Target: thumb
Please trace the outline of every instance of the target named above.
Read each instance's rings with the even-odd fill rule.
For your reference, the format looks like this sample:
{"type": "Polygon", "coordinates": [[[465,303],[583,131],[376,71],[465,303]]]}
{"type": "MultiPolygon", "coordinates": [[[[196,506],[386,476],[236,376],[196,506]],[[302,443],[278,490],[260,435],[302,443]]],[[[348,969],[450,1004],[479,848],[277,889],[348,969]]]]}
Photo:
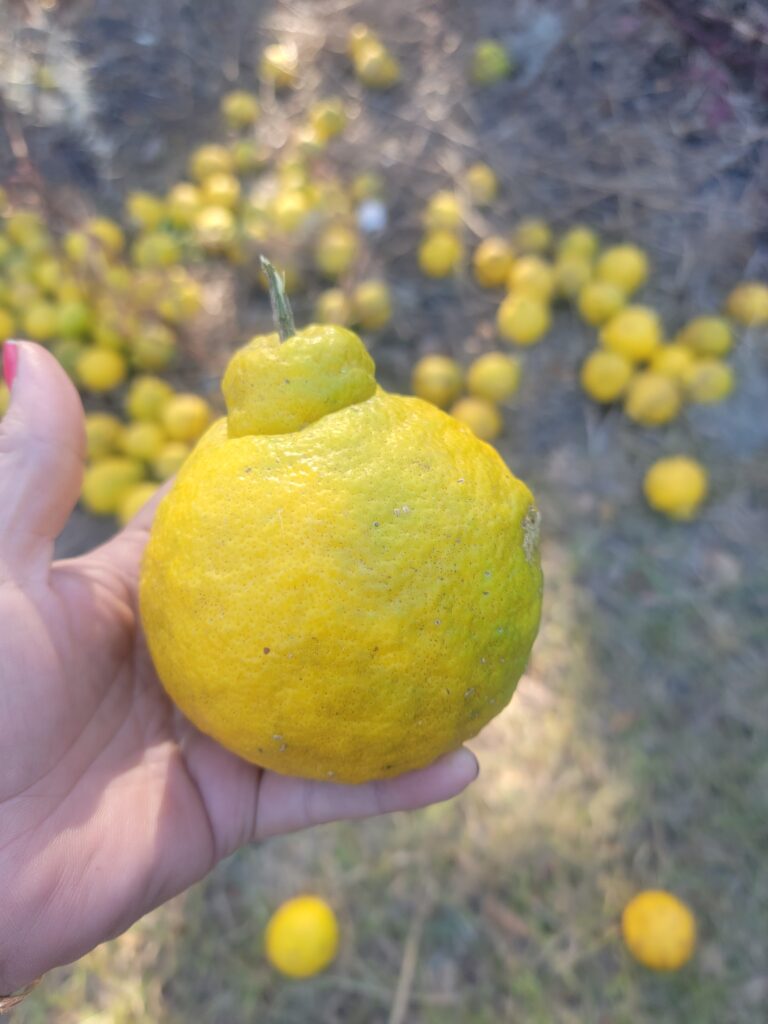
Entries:
{"type": "Polygon", "coordinates": [[[0,574],[5,570],[10,576],[27,575],[47,568],[52,556],[53,541],[63,527],[77,500],[81,484],[85,451],[84,414],[77,391],[54,357],[39,345],[29,342],[7,341],[3,347],[3,372],[10,391],[10,405],[0,425],[0,574]]]}

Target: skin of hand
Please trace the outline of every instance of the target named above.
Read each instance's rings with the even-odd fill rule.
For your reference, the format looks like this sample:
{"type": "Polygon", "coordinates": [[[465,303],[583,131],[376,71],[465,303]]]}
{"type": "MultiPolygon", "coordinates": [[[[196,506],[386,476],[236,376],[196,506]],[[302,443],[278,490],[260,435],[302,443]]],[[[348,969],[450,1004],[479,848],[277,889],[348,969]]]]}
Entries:
{"type": "Polygon", "coordinates": [[[423,770],[383,782],[346,786],[282,777],[242,761],[190,726],[171,705],[159,684],[146,649],[137,611],[137,573],[154,511],[152,504],[111,541],[82,557],[53,562],[53,543],[79,498],[85,447],[82,407],[77,392],[54,358],[41,347],[29,342],[7,342],[2,356],[12,401],[0,427],[0,697],[2,776],[0,780],[0,872],[4,905],[0,920],[0,993],[11,993],[56,965],[71,962],[201,878],[242,845],[325,822],[416,808],[457,795],[478,773],[474,756],[463,748],[423,770]]]}

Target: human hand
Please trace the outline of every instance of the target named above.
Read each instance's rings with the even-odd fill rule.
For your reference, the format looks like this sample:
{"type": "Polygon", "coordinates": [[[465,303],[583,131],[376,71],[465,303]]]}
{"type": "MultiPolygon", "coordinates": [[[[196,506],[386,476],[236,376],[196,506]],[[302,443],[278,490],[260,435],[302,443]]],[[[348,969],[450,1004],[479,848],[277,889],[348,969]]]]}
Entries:
{"type": "Polygon", "coordinates": [[[137,611],[137,572],[154,510],[154,502],[110,542],[80,558],[52,563],[53,543],[76,503],[80,488],[85,446],[82,409],[75,389],[51,355],[33,343],[6,343],[3,355],[12,401],[0,428],[0,718],[4,725],[0,790],[0,877],[3,881],[3,913],[0,922],[0,993],[13,991],[55,965],[70,962],[198,880],[241,845],[324,822],[415,808],[456,795],[477,775],[474,755],[461,749],[423,770],[394,779],[355,787],[281,777],[240,760],[197,731],[176,712],[161,689],[144,644],[137,611]]]}

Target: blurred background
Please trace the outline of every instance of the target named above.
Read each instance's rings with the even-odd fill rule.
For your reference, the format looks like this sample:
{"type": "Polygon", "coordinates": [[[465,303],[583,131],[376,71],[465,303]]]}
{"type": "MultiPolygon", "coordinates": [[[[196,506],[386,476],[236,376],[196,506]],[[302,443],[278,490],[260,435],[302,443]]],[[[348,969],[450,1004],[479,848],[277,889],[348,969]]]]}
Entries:
{"type": "MultiPolygon", "coordinates": [[[[512,469],[534,488],[543,517],[545,617],[529,668],[510,706],[472,744],[483,767],[478,783],[458,800],[417,814],[322,828],[240,852],[203,883],[73,966],[53,972],[15,1014],[23,1024],[222,1022],[628,1024],[644,1021],[749,1024],[768,1019],[768,554],[768,350],[766,330],[732,305],[736,343],[726,359],[736,385],[724,401],[689,401],[653,430],[584,394],[579,370],[598,339],[559,277],[550,328],[540,344],[511,347],[499,339],[496,317],[502,293],[477,286],[471,256],[481,238],[498,235],[558,266],[558,240],[577,223],[591,227],[603,247],[632,242],[647,254],[651,275],[632,300],[656,310],[668,340],[695,316],[717,315],[740,281],[768,281],[768,14],[762,0],[433,0],[256,2],[252,0],[4,0],[0,14],[0,181],[5,192],[0,301],[16,331],[49,342],[81,386],[87,411],[123,420],[130,375],[150,372],[221,410],[217,381],[231,351],[272,323],[255,256],[265,250],[288,274],[297,322],[309,322],[328,287],[343,315],[361,280],[386,281],[392,318],[363,331],[385,386],[408,393],[417,361],[438,352],[466,367],[489,350],[516,354],[522,372],[516,393],[500,407],[504,430],[494,442],[512,469]],[[279,901],[301,892],[323,894],[341,918],[341,953],[328,971],[302,983],[281,978],[263,959],[262,930],[279,901]],[[694,961],[674,975],[653,974],[632,961],[620,941],[620,911],[636,891],[657,886],[675,891],[696,913],[700,938],[694,961]],[[696,458],[709,474],[709,495],[694,521],[678,522],[648,508],[641,482],[654,460],[679,453],[696,458]],[[193,212],[168,215],[169,190],[189,177],[189,158],[209,143],[225,147],[241,194],[216,199],[232,216],[198,219],[200,196],[186,194],[193,212]],[[424,209],[440,190],[458,198],[461,254],[445,277],[423,273],[424,209]],[[390,83],[349,58],[348,32],[362,21],[398,63],[390,83]],[[339,272],[323,272],[319,238],[339,222],[353,227],[354,253],[339,272]],[[113,229],[93,228],[93,217],[120,224],[129,252],[112,276],[94,247],[121,249],[113,229]],[[491,74],[478,73],[476,43],[492,39],[510,62],[491,74]],[[35,254],[64,266],[70,290],[52,299],[35,254]],[[480,161],[498,178],[498,194],[479,196],[466,172],[480,161]],[[260,110],[254,126],[247,112],[220,106],[233,89],[257,94],[260,110]],[[109,335],[109,319],[123,319],[125,296],[143,342],[109,335]],[[556,241],[521,242],[520,222],[542,220],[556,241]],[[82,362],[94,347],[118,358],[82,362]],[[62,305],[73,322],[62,341],[62,305]],[[172,294],[178,307],[157,309],[172,294]]],[[[58,544],[62,555],[81,551],[114,531],[117,501],[100,478],[58,544]]],[[[193,442],[194,428],[166,426],[136,458],[156,483],[162,476],[154,444],[193,442]]]]}

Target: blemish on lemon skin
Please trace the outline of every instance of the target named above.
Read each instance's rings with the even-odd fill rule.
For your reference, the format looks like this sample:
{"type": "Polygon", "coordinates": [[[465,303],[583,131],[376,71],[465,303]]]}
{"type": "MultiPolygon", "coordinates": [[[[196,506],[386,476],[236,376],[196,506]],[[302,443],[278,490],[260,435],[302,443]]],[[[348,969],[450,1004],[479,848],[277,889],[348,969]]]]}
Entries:
{"type": "Polygon", "coordinates": [[[526,560],[530,564],[536,561],[536,557],[538,549],[540,530],[540,514],[534,506],[530,506],[523,520],[522,525],[524,535],[523,544],[523,548],[526,560]]]}

